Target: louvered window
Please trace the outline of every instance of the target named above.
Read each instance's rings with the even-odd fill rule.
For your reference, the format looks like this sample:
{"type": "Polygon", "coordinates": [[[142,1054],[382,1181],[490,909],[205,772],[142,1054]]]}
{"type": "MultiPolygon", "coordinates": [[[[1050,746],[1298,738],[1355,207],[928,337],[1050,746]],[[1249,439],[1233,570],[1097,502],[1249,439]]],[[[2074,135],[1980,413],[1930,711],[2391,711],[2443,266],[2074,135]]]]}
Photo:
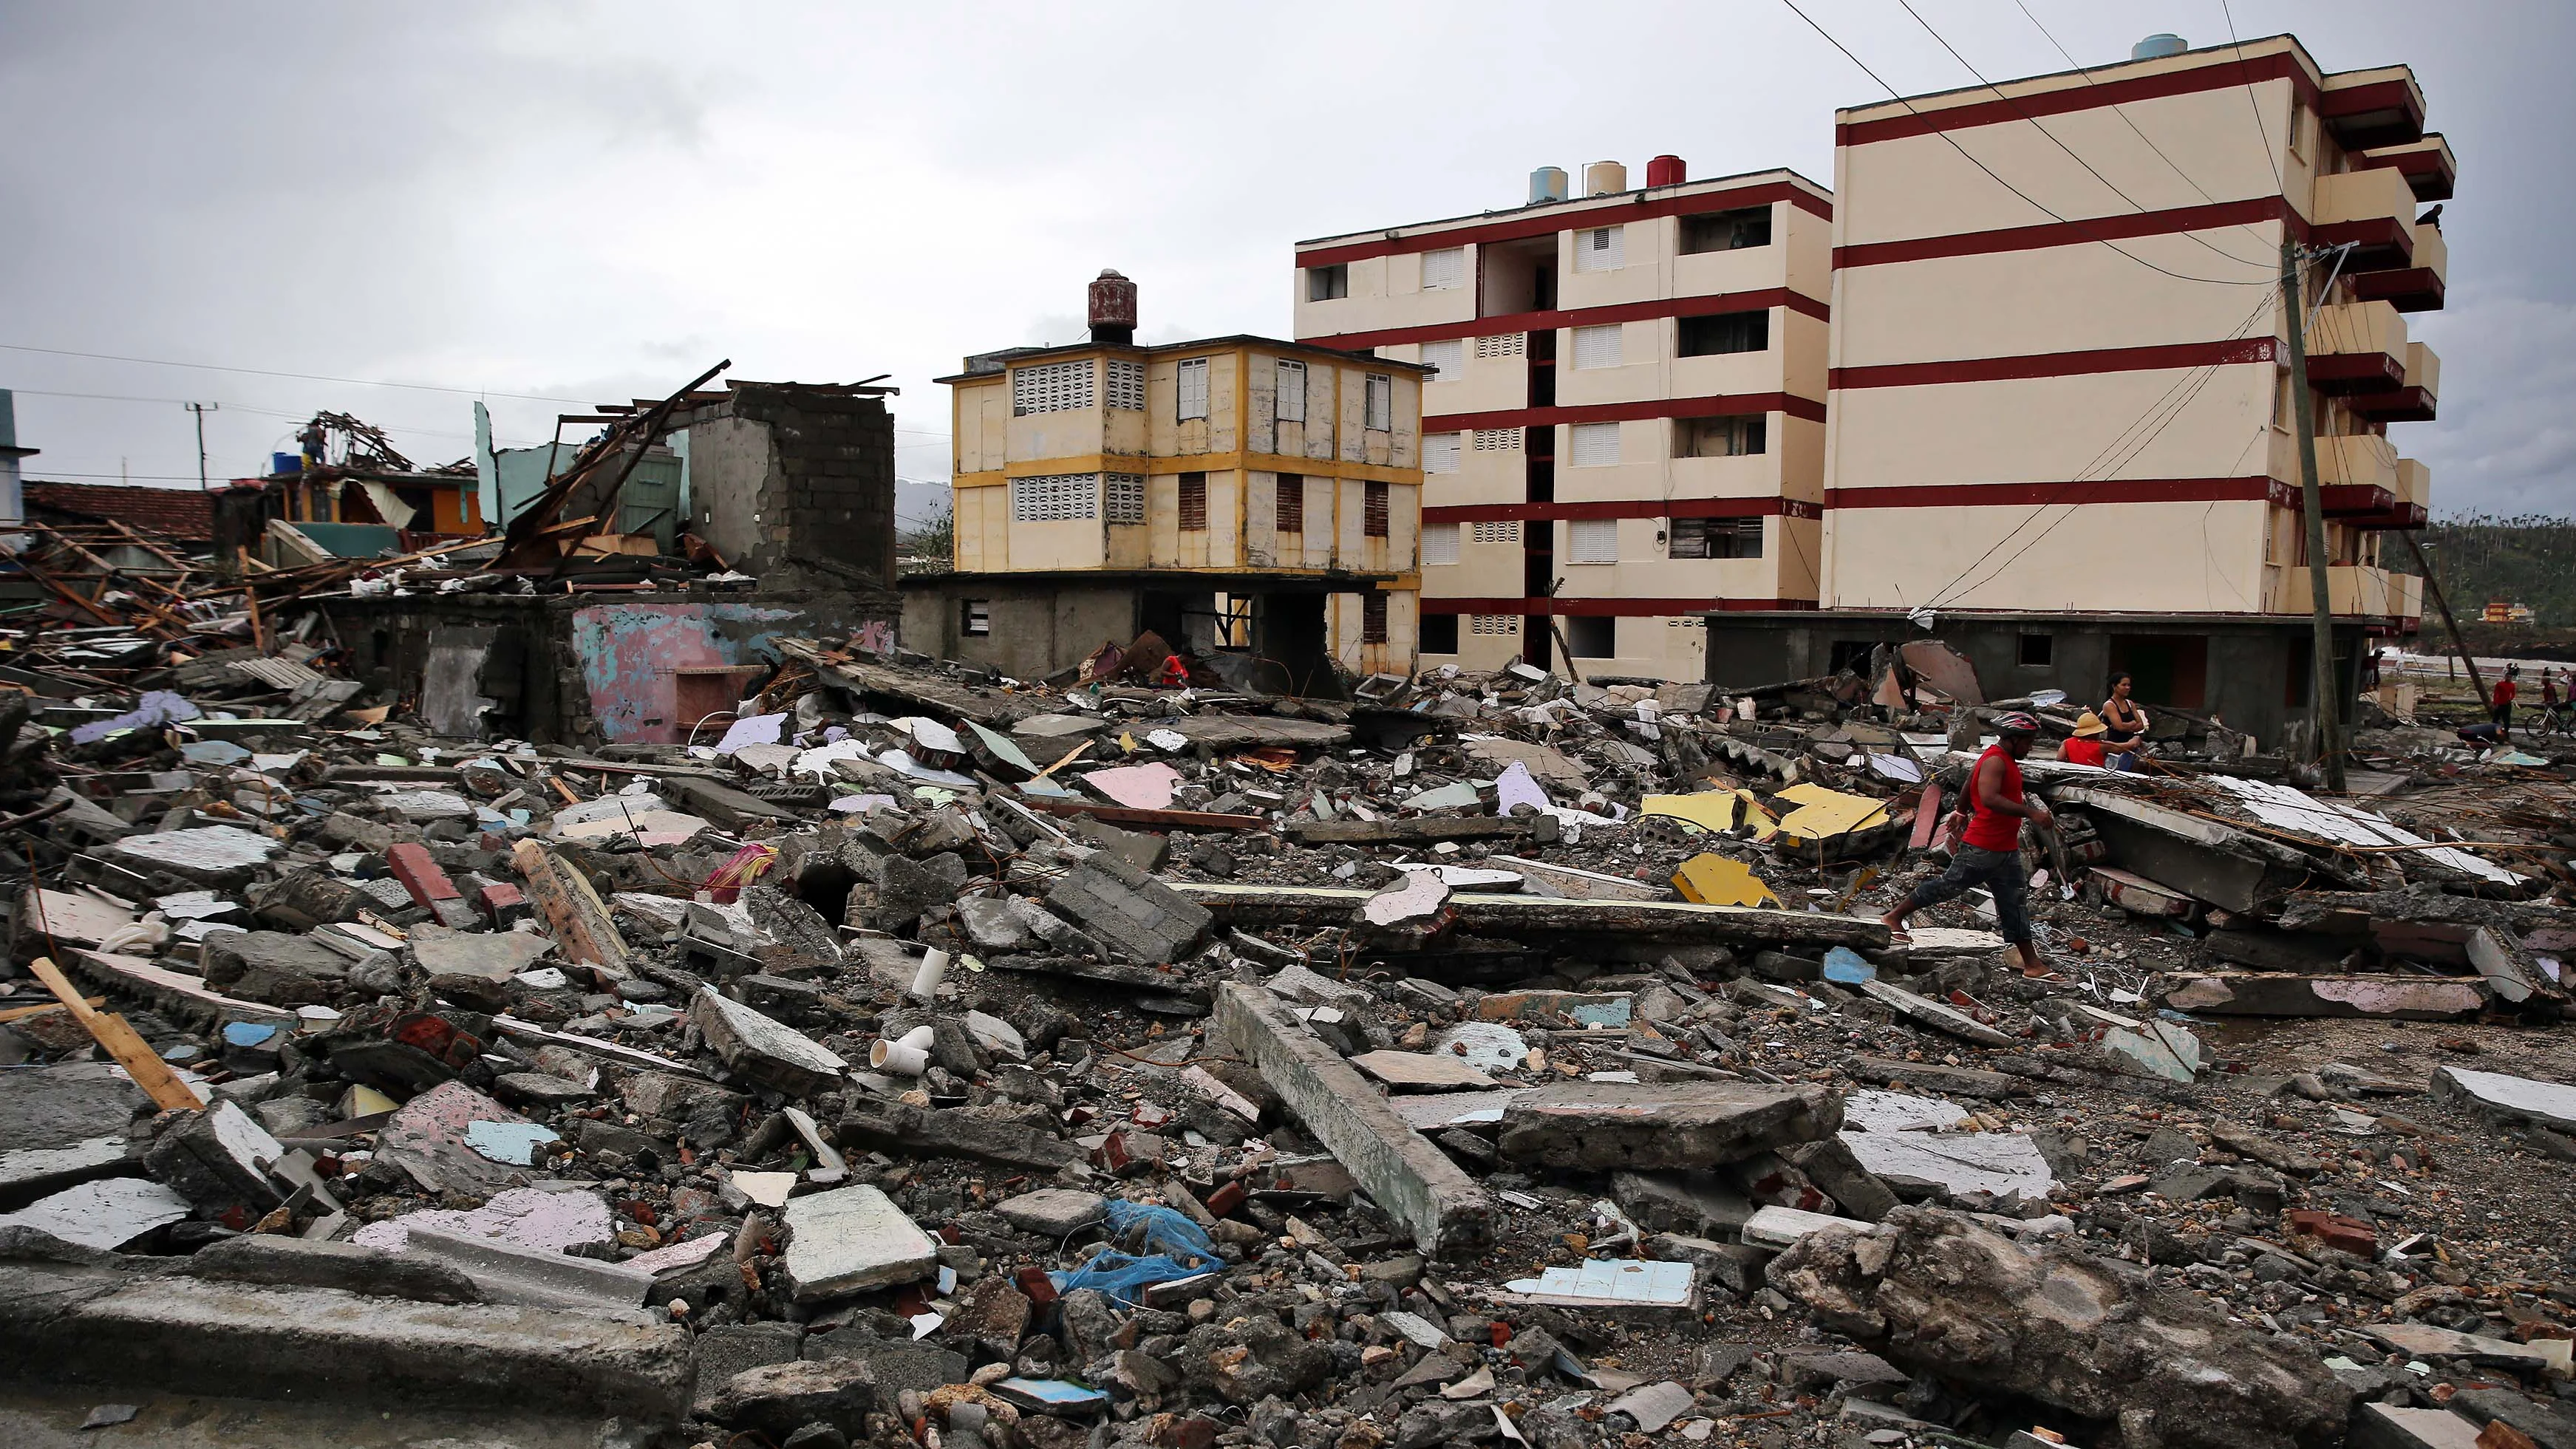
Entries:
{"type": "Polygon", "coordinates": [[[1421,562],[1426,565],[1454,565],[1460,561],[1460,526],[1455,523],[1431,523],[1423,525],[1421,536],[1421,562]]]}
{"type": "Polygon", "coordinates": [[[1012,373],[1013,409],[1016,416],[1093,407],[1095,368],[1093,359],[1018,368],[1012,373]]]}
{"type": "Polygon", "coordinates": [[[1422,286],[1424,290],[1449,290],[1463,288],[1465,275],[1465,258],[1463,246],[1428,251],[1422,255],[1422,286]]]}
{"type": "Polygon", "coordinates": [[[1579,273],[1596,273],[1618,270],[1624,266],[1624,226],[1609,226],[1579,230],[1574,233],[1575,247],[1575,271],[1579,273]]]}
{"type": "Polygon", "coordinates": [[[1522,447],[1522,430],[1510,428],[1498,429],[1476,429],[1473,434],[1473,446],[1476,451],[1516,451],[1522,447]]]}
{"type": "Polygon", "coordinates": [[[1624,327],[1617,324],[1573,328],[1574,366],[1578,369],[1614,368],[1623,364],[1624,327]]]}
{"type": "Polygon", "coordinates": [[[1305,479],[1300,474],[1280,474],[1276,483],[1276,530],[1283,534],[1301,534],[1304,530],[1305,479]]]}
{"type": "Polygon", "coordinates": [[[1490,359],[1522,356],[1525,350],[1524,343],[1525,334],[1516,332],[1479,336],[1476,340],[1476,356],[1480,359],[1490,359]]]}
{"type": "Polygon", "coordinates": [[[1615,423],[1574,424],[1571,428],[1571,460],[1573,466],[1580,467],[1613,465],[1620,461],[1620,424],[1615,423]]]}
{"type": "Polygon", "coordinates": [[[1145,367],[1141,361],[1112,359],[1107,362],[1107,394],[1109,406],[1114,409],[1141,411],[1145,409],[1145,367]]]}
{"type": "Polygon", "coordinates": [[[1472,524],[1473,540],[1480,544],[1512,544],[1520,541],[1520,525],[1511,521],[1479,521],[1472,524]]]}
{"type": "Polygon", "coordinates": [[[1388,595],[1378,592],[1370,592],[1362,596],[1362,643],[1367,644],[1382,644],[1388,642],[1388,595]]]}
{"type": "Polygon", "coordinates": [[[1203,472],[1185,472],[1178,476],[1178,502],[1179,528],[1183,531],[1203,531],[1207,529],[1207,475],[1203,472]]]}
{"type": "Polygon", "coordinates": [[[1307,366],[1302,362],[1280,360],[1276,365],[1276,398],[1274,415],[1277,421],[1303,423],[1307,417],[1307,366]]]}
{"type": "Polygon", "coordinates": [[[1109,474],[1104,476],[1105,520],[1112,524],[1142,524],[1145,520],[1145,480],[1141,475],[1125,474],[1109,474]]]}
{"type": "Polygon", "coordinates": [[[1426,378],[1427,382],[1458,381],[1462,371],[1464,358],[1463,340],[1449,339],[1422,344],[1420,362],[1435,370],[1426,378]]]}
{"type": "Polygon", "coordinates": [[[1460,470],[1460,433],[1450,432],[1425,435],[1422,440],[1422,464],[1426,474],[1454,474],[1460,470]]]}
{"type": "Polygon", "coordinates": [[[1185,359],[1177,365],[1177,420],[1206,419],[1209,415],[1209,396],[1208,392],[1209,358],[1185,359]]]}
{"type": "Polygon", "coordinates": [[[1384,538],[1389,537],[1390,519],[1389,484],[1377,481],[1368,481],[1363,483],[1363,532],[1365,537],[1384,538]]]}
{"type": "Polygon", "coordinates": [[[1390,431],[1392,426],[1392,379],[1390,375],[1368,374],[1364,380],[1365,411],[1364,424],[1365,430],[1390,431]]]}
{"type": "Polygon", "coordinates": [[[1573,564],[1615,564],[1618,560],[1618,525],[1616,519],[1577,519],[1569,524],[1570,543],[1569,562],[1573,564]]]}
{"type": "Polygon", "coordinates": [[[1014,522],[1035,522],[1091,519],[1097,517],[1100,475],[1092,473],[1022,477],[1011,480],[1014,522]]]}

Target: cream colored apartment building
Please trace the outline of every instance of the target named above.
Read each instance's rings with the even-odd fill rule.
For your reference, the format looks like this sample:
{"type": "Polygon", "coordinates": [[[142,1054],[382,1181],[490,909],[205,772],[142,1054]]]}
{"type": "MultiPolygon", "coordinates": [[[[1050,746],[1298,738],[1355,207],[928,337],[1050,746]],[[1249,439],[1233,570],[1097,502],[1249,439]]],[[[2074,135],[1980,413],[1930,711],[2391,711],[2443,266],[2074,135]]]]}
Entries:
{"type": "Polygon", "coordinates": [[[1422,368],[1284,340],[1239,336],[1151,346],[1132,345],[1133,289],[1128,285],[1125,320],[1101,326],[1096,286],[1093,342],[977,355],[952,377],[954,569],[941,588],[957,605],[938,633],[950,656],[1062,667],[1104,640],[1123,644],[1146,627],[1195,652],[1248,651],[1289,661],[1288,678],[1261,682],[1312,692],[1317,649],[1353,675],[1411,671],[1416,643],[1422,368]],[[1132,625],[1117,617],[1120,598],[1136,600],[1132,625]]]}
{"type": "Polygon", "coordinates": [[[2407,315],[2442,306],[2447,261],[2441,229],[2418,210],[2451,194],[2453,162],[2407,66],[2327,74],[2291,36],[2195,50],[2154,36],[2127,63],[1838,110],[1822,565],[1827,610],[2043,611],[2143,615],[2308,616],[2311,565],[2328,567],[2335,612],[2378,630],[2410,627],[2420,614],[2418,581],[2383,568],[2386,531],[2421,526],[2430,496],[2426,468],[2400,455],[2388,425],[2434,416],[2440,360],[2408,331],[2407,315]],[[2307,558],[2292,400],[2300,387],[2313,394],[2330,558],[2307,558]],[[2307,373],[2292,375],[2277,281],[2284,242],[2346,249],[2307,268],[2307,373]]]}
{"type": "Polygon", "coordinates": [[[1491,668],[1517,657],[1579,676],[1705,677],[1705,616],[1713,610],[1811,608],[1819,600],[1833,195],[1787,170],[1688,182],[1679,158],[1660,156],[1635,190],[1616,162],[1587,166],[1581,196],[1569,199],[1563,171],[1534,173],[1530,203],[1507,210],[1299,242],[1293,328],[1300,340],[1422,364],[1421,663],[1491,668]]]}

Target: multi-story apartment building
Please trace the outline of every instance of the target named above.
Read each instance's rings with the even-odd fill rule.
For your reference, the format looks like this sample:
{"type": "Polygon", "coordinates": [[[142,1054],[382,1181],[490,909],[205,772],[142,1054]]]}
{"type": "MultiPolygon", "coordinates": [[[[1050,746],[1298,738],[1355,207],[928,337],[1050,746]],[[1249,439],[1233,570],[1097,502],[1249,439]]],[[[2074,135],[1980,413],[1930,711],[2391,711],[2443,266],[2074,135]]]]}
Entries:
{"type": "Polygon", "coordinates": [[[1812,608],[1818,599],[1832,194],[1788,170],[1689,182],[1679,157],[1659,156],[1635,190],[1617,162],[1587,166],[1583,197],[1568,200],[1565,173],[1552,167],[1535,172],[1526,206],[1298,243],[1294,330],[1301,340],[1416,362],[1430,369],[1423,402],[1422,663],[1492,668],[1516,657],[1578,675],[1702,678],[1709,610],[1812,608]]]}
{"type": "Polygon", "coordinates": [[[2326,74],[2293,37],[2194,50],[2155,36],[2123,63],[1839,110],[1832,285],[1832,367],[1823,499],[1822,616],[1738,617],[1712,643],[1712,673],[1739,684],[1822,672],[1922,611],[1984,632],[1972,651],[1996,695],[2054,682],[2090,696],[2114,668],[2137,672],[2141,694],[2239,722],[2290,723],[2306,707],[2311,567],[2326,567],[2346,643],[2419,618],[2418,580],[2382,567],[2383,532],[2423,523],[2430,478],[2388,440],[2387,424],[2433,416],[2439,360],[2407,331],[2406,314],[2441,306],[2447,261],[2434,203],[2450,195],[2454,163],[2406,66],[2326,74]],[[2329,557],[2307,557],[2294,403],[2297,388],[2313,395],[2329,557]],[[2306,375],[2292,376],[2279,283],[2283,243],[2338,249],[2305,265],[2306,375]]]}
{"type": "Polygon", "coordinates": [[[1135,286],[1107,271],[1092,285],[1090,342],[974,355],[950,378],[953,408],[954,574],[907,582],[906,637],[919,647],[1039,678],[1152,629],[1168,643],[1210,658],[1232,650],[1260,687],[1294,693],[1332,692],[1335,664],[1342,673],[1410,672],[1416,651],[1422,366],[1300,343],[1245,335],[1149,346],[1134,344],[1135,286]]]}

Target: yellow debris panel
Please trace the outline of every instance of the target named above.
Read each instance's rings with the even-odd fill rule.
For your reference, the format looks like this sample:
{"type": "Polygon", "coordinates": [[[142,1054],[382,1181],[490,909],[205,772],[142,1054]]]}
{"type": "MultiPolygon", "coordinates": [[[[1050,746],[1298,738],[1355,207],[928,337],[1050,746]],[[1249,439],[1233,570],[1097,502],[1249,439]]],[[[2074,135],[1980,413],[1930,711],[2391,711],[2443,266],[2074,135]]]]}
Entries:
{"type": "Polygon", "coordinates": [[[1730,791],[1708,791],[1684,795],[1651,795],[1643,798],[1639,807],[1640,815],[1677,818],[1711,831],[1728,831],[1735,826],[1737,815],[1737,794],[1730,791]]]}
{"type": "Polygon", "coordinates": [[[1887,819],[1887,801],[1839,792],[1811,782],[1803,782],[1778,792],[1778,798],[1796,803],[1800,807],[1780,819],[1782,832],[1803,839],[1819,839],[1841,834],[1887,819]]]}
{"type": "Polygon", "coordinates": [[[1685,900],[1697,904],[1749,907],[1781,905],[1778,897],[1748,864],[1708,851],[1684,861],[1671,880],[1685,900]]]}
{"type": "Polygon", "coordinates": [[[1744,821],[1751,828],[1755,842],[1766,843],[1779,833],[1778,820],[1749,789],[1738,789],[1735,793],[1744,805],[1744,821]]]}

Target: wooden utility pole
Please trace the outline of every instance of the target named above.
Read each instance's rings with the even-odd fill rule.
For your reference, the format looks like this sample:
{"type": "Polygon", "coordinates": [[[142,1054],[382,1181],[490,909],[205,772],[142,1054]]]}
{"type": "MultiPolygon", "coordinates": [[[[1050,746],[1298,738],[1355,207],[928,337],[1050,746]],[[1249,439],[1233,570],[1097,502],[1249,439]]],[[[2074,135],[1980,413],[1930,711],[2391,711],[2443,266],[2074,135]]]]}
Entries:
{"type": "Polygon", "coordinates": [[[194,415],[196,432],[201,492],[208,488],[208,462],[204,431],[204,416],[208,411],[219,411],[219,404],[189,402],[182,405],[194,415]]]}
{"type": "Polygon", "coordinates": [[[2401,535],[2418,566],[2426,589],[2430,592],[2451,639],[2455,651],[2465,666],[2482,710],[2489,706],[2490,698],[2475,660],[2458,629],[2455,619],[2426,556],[2412,531],[2401,531],[2401,535]]]}
{"type": "Polygon", "coordinates": [[[2281,282],[2302,485],[2313,620],[2313,724],[2327,789],[2341,794],[2347,787],[2337,703],[2328,551],[2324,526],[2314,426],[2313,400],[2308,381],[2299,275],[2300,255],[2297,242],[2284,231],[2281,282]]]}

